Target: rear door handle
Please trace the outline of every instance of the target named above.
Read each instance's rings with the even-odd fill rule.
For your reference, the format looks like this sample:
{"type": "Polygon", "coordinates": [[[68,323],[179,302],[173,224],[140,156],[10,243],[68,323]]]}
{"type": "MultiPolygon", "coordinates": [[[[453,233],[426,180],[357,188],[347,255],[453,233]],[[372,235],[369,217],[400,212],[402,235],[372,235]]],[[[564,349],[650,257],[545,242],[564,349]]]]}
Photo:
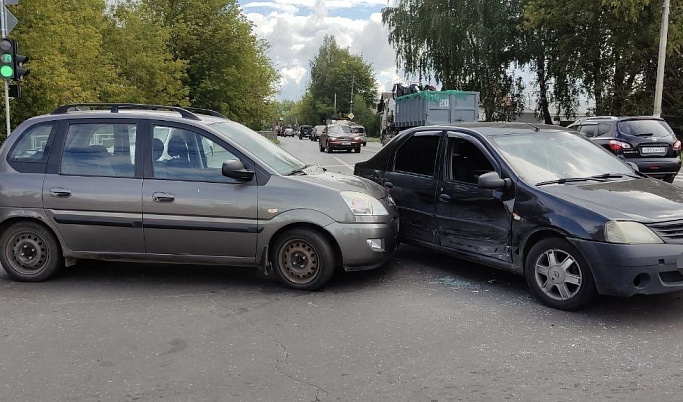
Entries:
{"type": "Polygon", "coordinates": [[[442,202],[446,203],[450,203],[452,199],[449,195],[445,194],[441,194],[439,197],[439,200],[442,202]]]}
{"type": "Polygon", "coordinates": [[[71,190],[66,189],[57,187],[56,188],[52,188],[49,193],[52,197],[61,198],[67,198],[71,196],[71,190]]]}
{"type": "Polygon", "coordinates": [[[155,202],[164,203],[170,203],[174,202],[175,198],[174,194],[157,192],[153,194],[153,199],[155,202]]]}

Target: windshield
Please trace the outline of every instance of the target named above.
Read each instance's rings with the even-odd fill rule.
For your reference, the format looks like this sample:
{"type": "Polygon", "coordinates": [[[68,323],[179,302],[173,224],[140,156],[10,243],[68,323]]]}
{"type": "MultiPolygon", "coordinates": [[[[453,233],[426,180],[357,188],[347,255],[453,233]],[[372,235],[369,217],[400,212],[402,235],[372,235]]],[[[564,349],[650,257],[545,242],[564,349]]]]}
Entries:
{"type": "Polygon", "coordinates": [[[659,138],[666,137],[673,138],[674,134],[672,130],[666,122],[658,120],[626,120],[618,123],[618,125],[620,132],[626,135],[636,136],[659,137],[659,138]]]}
{"type": "Polygon", "coordinates": [[[329,126],[328,130],[328,134],[333,135],[337,135],[350,134],[352,129],[348,126],[344,126],[338,125],[340,126],[329,126]]]}
{"type": "Polygon", "coordinates": [[[567,132],[539,132],[493,136],[491,138],[505,159],[520,177],[530,184],[569,178],[581,178],[601,175],[609,173],[632,175],[633,171],[626,165],[607,151],[578,135],[567,132]]]}
{"type": "Polygon", "coordinates": [[[305,164],[264,137],[244,126],[235,122],[227,121],[211,125],[211,127],[237,143],[249,151],[262,162],[281,174],[287,174],[293,170],[302,168],[306,166],[305,164]]]}

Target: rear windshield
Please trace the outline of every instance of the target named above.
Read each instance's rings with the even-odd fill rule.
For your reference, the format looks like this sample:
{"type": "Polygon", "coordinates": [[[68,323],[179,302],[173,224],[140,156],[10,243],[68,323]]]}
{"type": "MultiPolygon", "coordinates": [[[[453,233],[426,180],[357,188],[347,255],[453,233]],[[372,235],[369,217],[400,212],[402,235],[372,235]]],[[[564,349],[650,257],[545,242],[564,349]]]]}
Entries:
{"type": "Polygon", "coordinates": [[[657,120],[628,120],[619,122],[618,125],[619,129],[622,134],[633,136],[648,137],[674,137],[673,131],[665,121],[657,120]]]}

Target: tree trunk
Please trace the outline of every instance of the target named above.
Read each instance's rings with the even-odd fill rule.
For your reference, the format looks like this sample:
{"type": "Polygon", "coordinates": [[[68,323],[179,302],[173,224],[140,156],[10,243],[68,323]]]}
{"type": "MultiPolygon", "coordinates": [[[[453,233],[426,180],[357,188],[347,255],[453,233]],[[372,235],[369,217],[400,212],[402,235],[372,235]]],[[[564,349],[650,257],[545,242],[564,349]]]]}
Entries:
{"type": "Polygon", "coordinates": [[[549,111],[549,104],[547,94],[547,86],[546,65],[546,61],[544,55],[538,57],[537,64],[537,77],[539,88],[539,104],[545,125],[546,124],[552,125],[553,124],[551,115],[549,111]]]}

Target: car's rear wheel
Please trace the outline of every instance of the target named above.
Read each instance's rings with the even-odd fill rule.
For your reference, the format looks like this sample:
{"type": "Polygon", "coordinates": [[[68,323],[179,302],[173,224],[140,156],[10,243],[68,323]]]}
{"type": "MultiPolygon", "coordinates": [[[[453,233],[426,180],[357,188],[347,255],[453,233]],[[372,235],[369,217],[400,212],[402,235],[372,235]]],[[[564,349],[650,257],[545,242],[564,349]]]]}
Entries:
{"type": "Polygon", "coordinates": [[[533,246],[527,255],[525,267],[525,274],[527,282],[533,294],[544,304],[551,307],[564,310],[576,310],[584,307],[591,303],[597,295],[595,283],[589,265],[578,249],[566,240],[559,238],[548,238],[540,241],[533,246]]]}
{"type": "Polygon", "coordinates": [[[663,180],[668,183],[673,183],[676,177],[676,175],[674,174],[672,175],[668,175],[663,177],[663,180]]]}
{"type": "Polygon", "coordinates": [[[39,224],[31,222],[19,222],[7,228],[0,237],[0,243],[3,247],[3,251],[0,255],[0,261],[8,275],[13,279],[18,281],[33,282],[44,281],[54,274],[63,264],[59,243],[53,234],[47,229],[39,224]]]}
{"type": "Polygon", "coordinates": [[[274,273],[280,282],[289,287],[301,290],[315,290],[325,285],[333,275],[335,268],[333,247],[327,239],[316,231],[307,229],[294,229],[284,233],[275,241],[271,257],[274,273]]]}

